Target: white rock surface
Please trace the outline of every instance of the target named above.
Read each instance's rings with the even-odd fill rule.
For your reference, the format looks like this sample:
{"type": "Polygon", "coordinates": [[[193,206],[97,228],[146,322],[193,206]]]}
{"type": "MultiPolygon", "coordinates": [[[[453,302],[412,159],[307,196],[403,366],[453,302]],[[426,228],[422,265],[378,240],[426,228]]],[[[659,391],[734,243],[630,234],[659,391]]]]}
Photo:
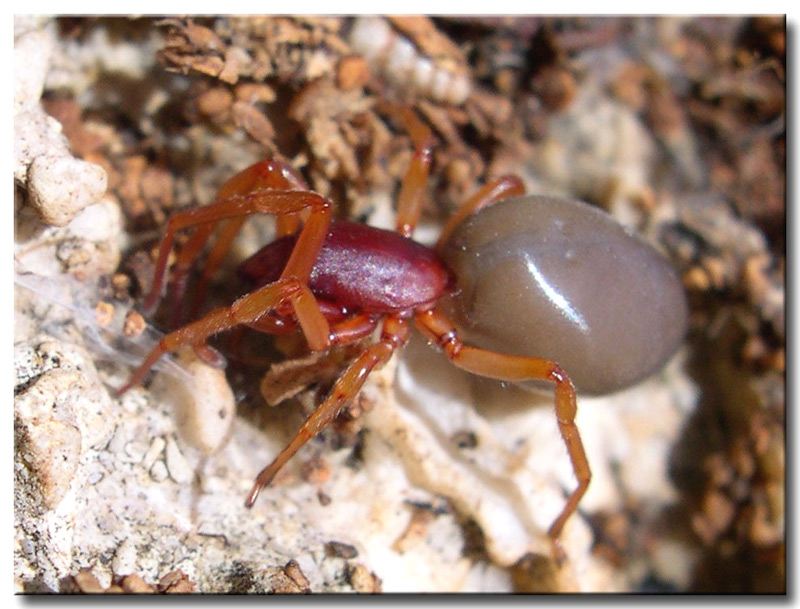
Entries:
{"type": "Polygon", "coordinates": [[[107,183],[106,173],[100,166],[72,157],[58,121],[47,115],[39,103],[56,42],[53,22],[45,22],[35,29],[28,29],[31,23],[24,18],[18,18],[25,22],[15,28],[14,55],[14,170],[15,182],[27,188],[28,203],[38,214],[43,223],[56,226],[64,226],[80,211],[88,205],[95,203],[105,194],[107,183]]]}

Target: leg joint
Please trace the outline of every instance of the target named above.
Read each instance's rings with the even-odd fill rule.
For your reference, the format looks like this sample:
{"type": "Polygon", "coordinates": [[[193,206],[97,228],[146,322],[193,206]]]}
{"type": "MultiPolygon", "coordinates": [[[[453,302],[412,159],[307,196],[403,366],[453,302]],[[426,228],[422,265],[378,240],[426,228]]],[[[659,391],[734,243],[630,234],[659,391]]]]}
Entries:
{"type": "Polygon", "coordinates": [[[438,346],[443,349],[450,359],[457,357],[463,346],[462,342],[458,338],[454,329],[440,335],[437,342],[438,346]]]}

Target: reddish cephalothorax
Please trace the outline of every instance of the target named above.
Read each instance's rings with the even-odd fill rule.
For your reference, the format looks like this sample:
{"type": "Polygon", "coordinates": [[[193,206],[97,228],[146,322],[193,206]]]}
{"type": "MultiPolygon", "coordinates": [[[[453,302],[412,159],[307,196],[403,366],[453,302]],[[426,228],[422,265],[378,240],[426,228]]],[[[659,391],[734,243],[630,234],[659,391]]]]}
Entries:
{"type": "MultiPolygon", "coordinates": [[[[396,233],[353,222],[333,221],[320,250],[307,284],[319,301],[328,302],[350,308],[356,306],[361,310],[376,314],[402,313],[434,305],[452,281],[435,251],[396,233]]],[[[265,247],[241,264],[238,274],[257,287],[277,281],[295,245],[294,235],[280,238],[265,247]]]]}
{"type": "Polygon", "coordinates": [[[554,386],[556,416],[578,483],[548,533],[555,542],[586,490],[592,475],[575,422],[576,398],[574,385],[563,369],[574,370],[580,386],[593,393],[610,392],[631,384],[660,367],[677,347],[685,333],[687,310],[679,279],[657,252],[598,210],[580,202],[526,196],[520,179],[506,175],[487,184],[468,200],[447,223],[434,249],[410,240],[420,215],[430,162],[431,132],[410,110],[398,110],[410,132],[416,149],[399,194],[396,232],[331,219],[331,202],[307,188],[302,179],[279,161],[263,161],[244,170],[225,183],[212,204],[176,214],[169,221],[160,246],[153,286],[144,307],[151,310],[163,289],[168,256],[177,230],[194,229],[177,257],[173,274],[180,293],[192,263],[199,256],[215,228],[220,228],[201,275],[201,289],[218,268],[245,219],[256,212],[276,215],[278,238],[241,264],[240,274],[254,285],[252,292],[164,336],[119,392],[139,384],[159,357],[187,344],[208,357],[207,338],[239,325],[274,334],[302,331],[311,350],[320,351],[364,339],[382,323],[379,341],[364,348],[282,452],[258,476],[245,502],[249,508],[286,462],[325,426],[357,395],[369,373],[384,364],[408,339],[411,320],[454,364],[476,374],[507,381],[546,384],[554,386]]]}

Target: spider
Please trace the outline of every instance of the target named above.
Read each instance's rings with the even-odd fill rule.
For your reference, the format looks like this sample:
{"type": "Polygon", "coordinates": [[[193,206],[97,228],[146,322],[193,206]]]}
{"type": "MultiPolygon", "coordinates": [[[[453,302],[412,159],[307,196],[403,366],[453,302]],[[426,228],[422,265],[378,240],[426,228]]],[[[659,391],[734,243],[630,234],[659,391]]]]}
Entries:
{"type": "Polygon", "coordinates": [[[177,213],[169,219],[160,247],[151,291],[143,306],[152,310],[164,287],[168,257],[177,231],[193,229],[175,264],[175,282],[180,286],[215,229],[220,229],[202,272],[201,286],[213,276],[245,220],[253,214],[275,214],[278,238],[240,265],[240,273],[256,287],[239,299],[165,335],[134,372],[119,394],[140,383],[159,357],[191,344],[202,358],[214,360],[213,350],[205,344],[210,336],[243,325],[271,335],[301,331],[311,351],[323,351],[367,338],[380,326],[379,340],[365,347],[334,384],[327,397],[306,420],[289,444],[259,473],[245,503],[248,508],[292,456],[323,429],[358,394],[369,374],[387,362],[408,340],[412,323],[457,366],[472,373],[505,381],[544,384],[553,387],[556,418],[578,483],[547,532],[557,548],[564,525],[576,510],[591,481],[590,467],[575,421],[577,406],[575,385],[556,360],[572,363],[588,392],[605,393],[629,385],[660,367],[681,341],[686,325],[686,300],[672,269],[654,250],[598,210],[580,202],[525,196],[522,181],[514,175],[501,176],[482,187],[448,220],[434,249],[411,240],[420,215],[432,157],[432,132],[409,108],[397,109],[416,148],[399,191],[396,232],[331,218],[332,202],[308,188],[301,177],[281,161],[267,159],[241,171],[224,184],[212,204],[177,213]],[[535,357],[536,349],[558,353],[558,357],[535,357]],[[476,345],[462,337],[474,336],[476,345]]]}

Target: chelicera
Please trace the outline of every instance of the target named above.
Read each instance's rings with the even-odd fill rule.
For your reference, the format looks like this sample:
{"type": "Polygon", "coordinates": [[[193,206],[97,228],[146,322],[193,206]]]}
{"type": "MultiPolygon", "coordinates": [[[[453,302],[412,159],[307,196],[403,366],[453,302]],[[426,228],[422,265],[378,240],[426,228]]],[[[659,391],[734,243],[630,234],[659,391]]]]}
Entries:
{"type": "Polygon", "coordinates": [[[171,216],[160,245],[153,286],[144,303],[147,310],[155,305],[164,287],[168,257],[177,231],[193,229],[175,264],[174,279],[180,285],[216,228],[220,228],[200,279],[205,283],[214,274],[247,216],[259,213],[275,214],[278,238],[243,263],[239,272],[255,286],[251,292],[162,337],[120,392],[140,383],[158,358],[188,344],[209,358],[208,337],[239,325],[273,335],[301,331],[313,352],[362,340],[381,326],[379,339],[356,357],[288,445],[258,475],[245,503],[249,508],[282,467],[304,444],[319,433],[358,393],[370,373],[384,364],[409,338],[411,322],[457,366],[475,374],[511,382],[533,382],[554,388],[556,417],[578,482],[548,532],[555,542],[590,484],[590,467],[575,423],[576,389],[562,366],[574,365],[580,382],[590,392],[608,392],[627,386],[661,366],[680,343],[686,326],[686,305],[678,279],[666,262],[651,248],[596,209],[577,202],[525,196],[522,182],[513,175],[492,180],[471,197],[446,224],[435,248],[429,248],[410,239],[419,219],[431,160],[432,133],[408,108],[399,111],[416,147],[399,194],[396,232],[331,218],[332,202],[308,189],[302,179],[286,165],[274,160],[259,162],[236,175],[222,186],[214,203],[171,216]]]}

